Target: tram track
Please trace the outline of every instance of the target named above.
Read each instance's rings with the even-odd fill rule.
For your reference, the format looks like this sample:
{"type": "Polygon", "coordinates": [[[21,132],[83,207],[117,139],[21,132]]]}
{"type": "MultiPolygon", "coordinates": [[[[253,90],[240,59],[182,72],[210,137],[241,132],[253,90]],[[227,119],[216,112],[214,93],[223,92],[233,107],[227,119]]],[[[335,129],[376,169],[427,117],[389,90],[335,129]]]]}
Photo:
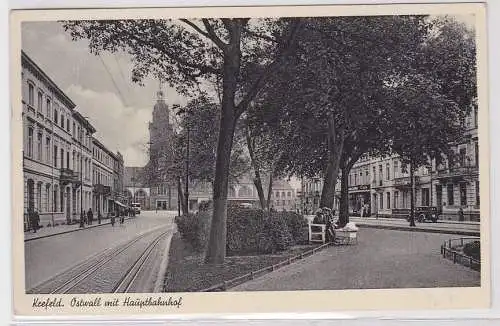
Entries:
{"type": "Polygon", "coordinates": [[[114,247],[106,249],[96,254],[91,256],[71,267],[32,288],[27,291],[28,294],[52,294],[75,293],[121,293],[129,291],[140,274],[144,269],[145,265],[150,258],[158,244],[171,231],[171,227],[162,226],[145,232],[136,237],[114,247]]]}

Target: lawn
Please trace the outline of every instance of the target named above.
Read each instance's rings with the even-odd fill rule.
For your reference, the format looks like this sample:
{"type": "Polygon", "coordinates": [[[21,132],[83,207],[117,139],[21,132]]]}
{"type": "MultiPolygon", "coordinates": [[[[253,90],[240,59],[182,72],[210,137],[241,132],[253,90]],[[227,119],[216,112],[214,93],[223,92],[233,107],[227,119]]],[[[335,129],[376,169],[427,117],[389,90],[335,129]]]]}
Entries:
{"type": "Polygon", "coordinates": [[[203,262],[203,254],[193,252],[189,245],[183,241],[177,232],[172,238],[169,254],[169,260],[166,274],[164,292],[197,292],[231,279],[286,260],[303,252],[313,249],[316,245],[301,245],[293,246],[288,250],[274,254],[247,256],[231,256],[226,258],[224,264],[220,265],[205,265],[203,262]]]}

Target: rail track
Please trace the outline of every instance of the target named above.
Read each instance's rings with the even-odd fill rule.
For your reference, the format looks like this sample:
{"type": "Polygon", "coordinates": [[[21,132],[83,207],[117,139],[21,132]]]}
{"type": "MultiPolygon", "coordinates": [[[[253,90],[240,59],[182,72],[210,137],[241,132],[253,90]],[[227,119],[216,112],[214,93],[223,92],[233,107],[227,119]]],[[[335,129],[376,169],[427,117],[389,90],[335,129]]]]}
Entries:
{"type": "Polygon", "coordinates": [[[134,285],[147,265],[154,257],[155,249],[167,235],[171,231],[171,227],[160,227],[143,233],[132,239],[126,242],[100,252],[69,268],[32,288],[26,291],[29,294],[53,294],[76,293],[125,293],[134,289],[134,285]]]}

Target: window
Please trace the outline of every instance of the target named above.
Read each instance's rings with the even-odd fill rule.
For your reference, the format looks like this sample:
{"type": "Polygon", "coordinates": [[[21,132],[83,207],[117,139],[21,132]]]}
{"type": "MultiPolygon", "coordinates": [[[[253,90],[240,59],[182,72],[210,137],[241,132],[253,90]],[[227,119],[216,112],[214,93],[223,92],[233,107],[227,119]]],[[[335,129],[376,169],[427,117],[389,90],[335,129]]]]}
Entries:
{"type": "Polygon", "coordinates": [[[461,167],[466,166],[466,149],[467,148],[463,147],[462,148],[461,147],[459,151],[460,165],[463,166],[461,167]]]}
{"type": "Polygon", "coordinates": [[[69,133],[70,131],[70,122],[68,117],[66,120],[66,129],[69,133]]]}
{"type": "Polygon", "coordinates": [[[69,169],[69,165],[70,159],[69,151],[67,151],[66,154],[66,168],[69,169]]]}
{"type": "Polygon", "coordinates": [[[40,161],[42,161],[43,157],[43,136],[41,132],[40,131],[37,135],[37,159],[40,161]]]}
{"type": "Polygon", "coordinates": [[[354,173],[354,185],[357,185],[358,183],[357,177],[357,173],[354,173]]]}
{"type": "Polygon", "coordinates": [[[421,191],[421,205],[424,206],[429,206],[430,204],[430,189],[428,188],[422,188],[421,191]]]}
{"type": "Polygon", "coordinates": [[[57,167],[57,160],[58,152],[58,148],[55,144],[54,146],[53,159],[53,163],[54,167],[58,168],[57,167]]]}
{"type": "Polygon", "coordinates": [[[359,176],[361,177],[359,178],[360,184],[364,184],[363,179],[362,180],[363,174],[361,170],[359,176]]]}
{"type": "Polygon", "coordinates": [[[454,205],[454,196],[453,191],[454,189],[453,184],[448,184],[447,187],[447,195],[448,205],[454,205]]]}
{"type": "Polygon", "coordinates": [[[379,185],[382,185],[383,176],[383,172],[382,165],[379,165],[379,185]]]}
{"type": "Polygon", "coordinates": [[[474,126],[477,127],[478,127],[478,110],[477,106],[475,106],[473,111],[474,113],[474,126]]]}
{"type": "Polygon", "coordinates": [[[475,145],[475,166],[478,167],[479,167],[479,151],[478,142],[475,142],[474,147],[475,145]]]}
{"type": "Polygon", "coordinates": [[[400,192],[396,191],[394,193],[394,201],[393,206],[394,208],[398,208],[399,206],[399,193],[400,192]]]}
{"type": "Polygon", "coordinates": [[[75,122],[73,122],[73,126],[72,130],[73,134],[73,137],[75,137],[75,130],[76,130],[75,126],[75,122]]]}
{"type": "Polygon", "coordinates": [[[289,190],[287,193],[287,197],[291,197],[291,193],[289,190]]]}
{"type": "Polygon", "coordinates": [[[42,195],[42,184],[40,181],[37,185],[37,207],[38,211],[41,211],[42,195]]]}
{"type": "Polygon", "coordinates": [[[64,126],[64,117],[62,112],[61,115],[61,125],[62,129],[66,128],[64,126]]]}
{"type": "Polygon", "coordinates": [[[33,132],[34,132],[32,127],[29,127],[28,130],[28,142],[27,155],[28,157],[32,157],[33,155],[33,132]]]}
{"type": "Polygon", "coordinates": [[[38,97],[37,108],[39,112],[42,112],[43,102],[43,95],[41,91],[38,92],[38,97]]]}
{"type": "Polygon", "coordinates": [[[476,181],[475,186],[476,204],[478,207],[480,204],[480,190],[479,181],[476,181]]]}
{"type": "Polygon", "coordinates": [[[45,161],[48,163],[50,163],[50,159],[51,155],[50,151],[51,145],[50,137],[47,137],[46,139],[46,143],[45,150],[46,154],[45,161]]]}
{"type": "Polygon", "coordinates": [[[389,180],[390,178],[390,165],[388,162],[386,165],[386,180],[389,180]]]}
{"type": "Polygon", "coordinates": [[[391,196],[390,192],[388,192],[386,193],[387,203],[387,209],[390,209],[391,207],[391,196]]]}
{"type": "Polygon", "coordinates": [[[47,117],[51,118],[51,110],[52,112],[51,106],[51,102],[50,98],[47,98],[46,101],[46,107],[47,117]]]}
{"type": "Polygon", "coordinates": [[[395,166],[393,168],[394,172],[394,178],[397,178],[398,176],[398,161],[394,161],[393,165],[395,166]]]}
{"type": "Polygon", "coordinates": [[[62,147],[60,150],[60,168],[64,168],[64,150],[62,147]]]}
{"type": "Polygon", "coordinates": [[[467,192],[466,183],[460,183],[460,205],[463,206],[467,206],[467,192]]]}
{"type": "Polygon", "coordinates": [[[54,109],[54,123],[57,124],[58,124],[58,110],[56,109],[54,109]]]}
{"type": "Polygon", "coordinates": [[[34,85],[32,83],[28,83],[28,103],[30,106],[34,106],[34,85]]]}
{"type": "Polygon", "coordinates": [[[372,169],[373,174],[372,179],[373,177],[373,181],[376,181],[376,169],[374,165],[372,169]]]}
{"type": "Polygon", "coordinates": [[[379,200],[380,202],[380,207],[378,208],[383,209],[384,209],[384,201],[383,194],[380,194],[379,200]]]}
{"type": "Polygon", "coordinates": [[[51,185],[49,184],[46,185],[45,194],[45,211],[49,212],[50,210],[50,198],[51,188],[50,190],[51,185]]]}

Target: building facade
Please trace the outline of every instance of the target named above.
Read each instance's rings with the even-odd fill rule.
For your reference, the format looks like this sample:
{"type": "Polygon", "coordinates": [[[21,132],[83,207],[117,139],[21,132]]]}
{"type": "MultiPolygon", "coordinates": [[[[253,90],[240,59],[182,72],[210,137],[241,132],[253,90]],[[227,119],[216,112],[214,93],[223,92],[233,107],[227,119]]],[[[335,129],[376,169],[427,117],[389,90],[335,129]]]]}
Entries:
{"type": "Polygon", "coordinates": [[[124,167],[124,177],[123,179],[124,191],[123,191],[126,204],[129,205],[132,203],[140,203],[143,210],[153,209],[151,202],[150,189],[147,185],[147,183],[144,179],[144,167],[124,167]]]}
{"type": "Polygon", "coordinates": [[[28,211],[36,210],[40,216],[41,225],[51,225],[63,223],[72,223],[79,218],[82,204],[90,201],[90,189],[88,176],[92,167],[88,162],[88,152],[92,144],[85,141],[85,137],[93,134],[95,130],[91,124],[82,120],[75,108],[76,106],[48,75],[25,53],[21,51],[22,73],[22,99],[23,147],[24,205],[24,215],[25,227],[29,228],[28,211]]]}
{"type": "Polygon", "coordinates": [[[92,176],[93,184],[92,211],[96,214],[101,213],[104,217],[114,210],[114,203],[113,192],[114,178],[115,154],[107,149],[98,139],[92,138],[93,147],[92,152],[92,158],[93,172],[92,176]]]}

